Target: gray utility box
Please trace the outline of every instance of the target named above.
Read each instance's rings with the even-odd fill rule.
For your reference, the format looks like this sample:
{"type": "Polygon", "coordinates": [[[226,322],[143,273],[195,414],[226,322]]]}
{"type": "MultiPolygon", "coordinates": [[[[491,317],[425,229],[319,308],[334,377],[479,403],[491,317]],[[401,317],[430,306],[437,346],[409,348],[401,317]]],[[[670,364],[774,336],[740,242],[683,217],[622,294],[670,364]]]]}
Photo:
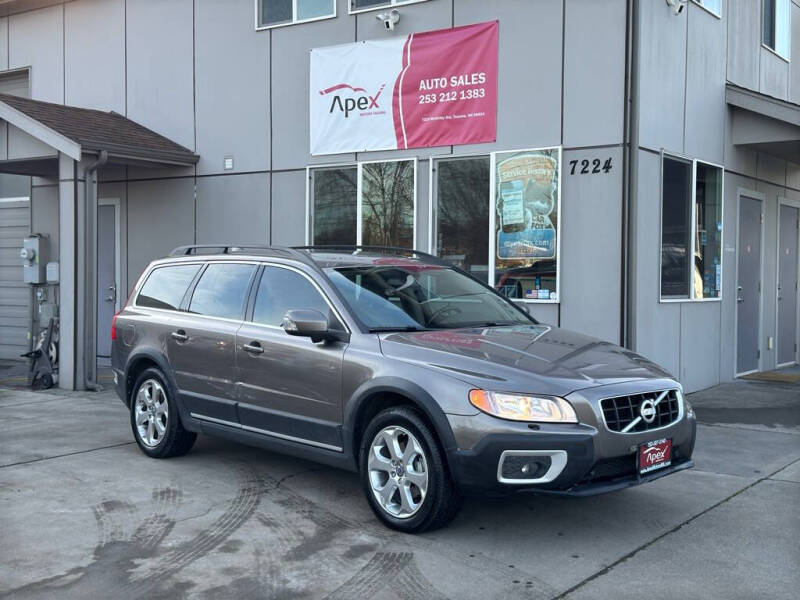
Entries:
{"type": "Polygon", "coordinates": [[[20,257],[23,262],[23,282],[33,284],[41,284],[46,282],[45,273],[45,265],[46,263],[44,254],[47,248],[47,239],[43,236],[36,234],[23,239],[23,246],[20,251],[20,257]]]}

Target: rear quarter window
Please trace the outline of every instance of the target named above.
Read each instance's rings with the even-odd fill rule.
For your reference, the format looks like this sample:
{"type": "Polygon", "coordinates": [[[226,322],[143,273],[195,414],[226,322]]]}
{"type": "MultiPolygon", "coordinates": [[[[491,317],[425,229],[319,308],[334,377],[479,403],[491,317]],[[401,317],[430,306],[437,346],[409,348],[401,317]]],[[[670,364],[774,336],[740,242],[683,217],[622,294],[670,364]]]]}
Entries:
{"type": "Polygon", "coordinates": [[[136,306],[172,310],[178,310],[182,299],[190,284],[200,268],[198,264],[178,265],[159,267],[151,272],[141,289],[136,300],[136,306]]]}

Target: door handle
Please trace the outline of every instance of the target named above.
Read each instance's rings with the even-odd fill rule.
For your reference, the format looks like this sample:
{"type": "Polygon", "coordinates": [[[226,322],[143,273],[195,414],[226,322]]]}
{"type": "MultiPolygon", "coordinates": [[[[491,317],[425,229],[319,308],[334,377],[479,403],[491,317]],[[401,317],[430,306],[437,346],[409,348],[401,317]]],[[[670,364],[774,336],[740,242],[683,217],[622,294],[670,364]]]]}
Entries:
{"type": "Polygon", "coordinates": [[[243,348],[246,352],[254,354],[261,354],[265,351],[258,341],[254,341],[250,343],[243,345],[243,348]]]}
{"type": "Polygon", "coordinates": [[[175,340],[179,342],[184,342],[188,340],[188,336],[185,332],[184,330],[178,330],[176,331],[171,333],[171,337],[175,340]]]}

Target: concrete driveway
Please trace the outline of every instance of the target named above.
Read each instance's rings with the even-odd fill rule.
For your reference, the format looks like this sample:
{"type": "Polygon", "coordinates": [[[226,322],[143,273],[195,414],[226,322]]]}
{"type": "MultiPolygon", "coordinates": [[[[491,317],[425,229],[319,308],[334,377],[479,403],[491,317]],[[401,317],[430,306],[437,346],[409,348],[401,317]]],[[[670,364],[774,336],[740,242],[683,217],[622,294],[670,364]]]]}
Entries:
{"type": "Polygon", "coordinates": [[[797,598],[800,578],[800,385],[738,381],[691,397],[701,422],[695,454],[696,468],[639,487],[599,497],[566,500],[525,494],[503,499],[469,498],[462,513],[449,528],[416,537],[391,532],[376,522],[363,498],[356,475],[203,436],[189,456],[160,462],[145,458],[133,443],[125,408],[111,392],[78,394],[0,390],[0,596],[14,598],[134,598],[152,594],[194,598],[571,598],[797,598]]]}

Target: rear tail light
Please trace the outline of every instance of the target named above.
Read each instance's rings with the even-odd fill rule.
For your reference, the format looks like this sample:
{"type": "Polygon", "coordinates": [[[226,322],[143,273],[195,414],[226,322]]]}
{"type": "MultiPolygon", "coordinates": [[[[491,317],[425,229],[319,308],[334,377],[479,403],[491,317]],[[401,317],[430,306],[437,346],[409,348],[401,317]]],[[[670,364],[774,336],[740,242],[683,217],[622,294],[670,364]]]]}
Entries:
{"type": "Polygon", "coordinates": [[[112,318],[111,327],[111,340],[114,341],[116,340],[116,325],[117,317],[119,313],[115,313],[112,318]]]}

